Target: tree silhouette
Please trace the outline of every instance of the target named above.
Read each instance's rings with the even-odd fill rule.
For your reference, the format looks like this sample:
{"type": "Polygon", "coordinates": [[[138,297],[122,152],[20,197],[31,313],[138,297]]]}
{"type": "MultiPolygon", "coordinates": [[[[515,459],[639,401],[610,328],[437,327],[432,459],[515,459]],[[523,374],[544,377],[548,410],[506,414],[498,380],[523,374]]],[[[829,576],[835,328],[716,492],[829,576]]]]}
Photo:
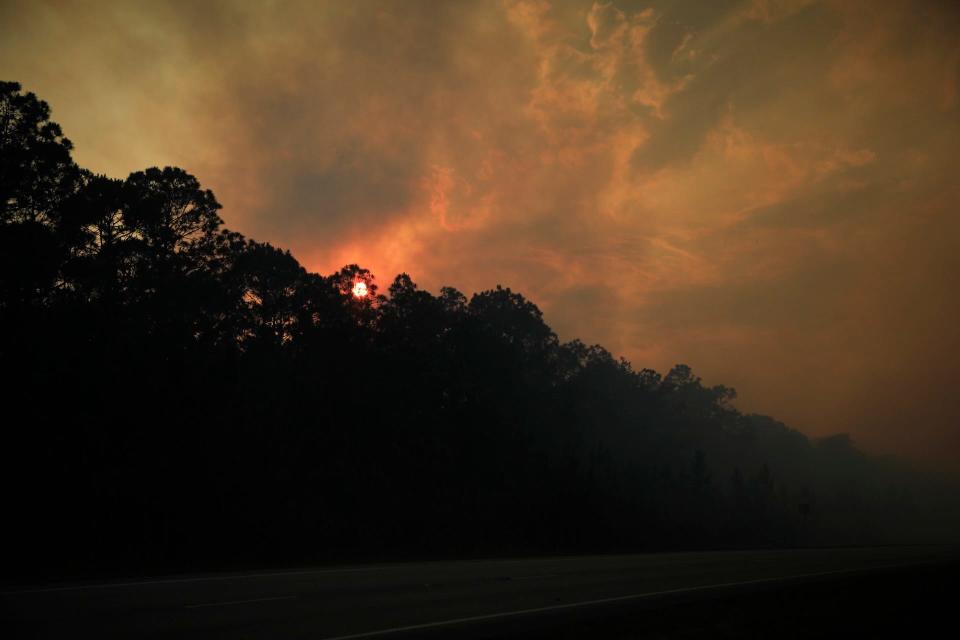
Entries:
{"type": "Polygon", "coordinates": [[[923,508],[926,496],[949,495],[921,476],[860,453],[846,435],[813,441],[773,419],[737,412],[732,388],[706,385],[684,364],[663,375],[616,358],[601,346],[559,341],[534,303],[504,286],[467,296],[447,286],[434,296],[400,273],[381,294],[375,275],[355,264],[327,276],[307,272],[289,252],[224,229],[215,196],[181,168],[148,168],[120,181],[79,169],[46,104],[14,83],[0,83],[0,360],[3,364],[6,422],[2,482],[11,538],[3,559],[12,574],[158,570],[350,558],[625,550],[838,542],[899,540],[929,526],[919,514],[956,517],[953,498],[937,498],[937,509],[923,508]]]}

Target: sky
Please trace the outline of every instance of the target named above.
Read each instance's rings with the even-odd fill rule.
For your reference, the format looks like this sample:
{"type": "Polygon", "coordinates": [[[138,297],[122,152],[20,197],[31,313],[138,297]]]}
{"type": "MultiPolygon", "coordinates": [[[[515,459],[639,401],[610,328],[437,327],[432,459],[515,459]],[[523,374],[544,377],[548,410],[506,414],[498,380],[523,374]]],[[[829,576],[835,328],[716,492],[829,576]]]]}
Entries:
{"type": "Polygon", "coordinates": [[[960,4],[948,1],[769,0],[589,1],[195,1],[107,2],[0,0],[0,79],[15,80],[50,103],[82,166],[117,178],[149,166],[180,165],[218,195],[227,227],[290,250],[308,269],[326,274],[352,262],[371,269],[383,286],[401,271],[432,292],[447,284],[468,294],[503,284],[534,301],[561,338],[601,344],[639,368],[687,363],[708,383],[736,387],[740,410],[770,414],[814,437],[846,431],[867,452],[896,454],[947,471],[960,472],[960,169],[960,4]]]}

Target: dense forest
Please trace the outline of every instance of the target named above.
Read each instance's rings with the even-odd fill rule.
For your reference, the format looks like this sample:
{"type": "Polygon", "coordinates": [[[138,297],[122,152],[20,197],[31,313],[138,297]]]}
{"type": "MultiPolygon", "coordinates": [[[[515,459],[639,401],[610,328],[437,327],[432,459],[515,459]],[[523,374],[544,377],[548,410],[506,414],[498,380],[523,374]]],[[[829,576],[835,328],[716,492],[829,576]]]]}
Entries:
{"type": "Polygon", "coordinates": [[[354,264],[327,276],[307,272],[288,252],[224,229],[215,196],[184,170],[150,168],[120,180],[92,174],[73,163],[70,144],[42,101],[13,82],[0,83],[0,356],[3,373],[3,563],[11,576],[151,571],[349,560],[936,540],[947,536],[958,512],[948,485],[894,461],[864,455],[843,434],[815,441],[771,418],[737,411],[732,388],[706,385],[684,364],[664,374],[634,367],[598,346],[560,341],[531,301],[501,285],[468,297],[451,287],[432,295],[403,274],[379,290],[372,273],[354,264]]]}

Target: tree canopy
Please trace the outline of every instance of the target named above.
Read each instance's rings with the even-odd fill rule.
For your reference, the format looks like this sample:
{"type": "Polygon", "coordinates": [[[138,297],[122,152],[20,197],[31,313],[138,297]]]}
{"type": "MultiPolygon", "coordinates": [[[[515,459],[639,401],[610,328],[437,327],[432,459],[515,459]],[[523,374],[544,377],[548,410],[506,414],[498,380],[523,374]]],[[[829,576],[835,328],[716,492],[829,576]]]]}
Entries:
{"type": "Polygon", "coordinates": [[[767,416],[744,415],[733,406],[734,390],[705,384],[684,364],[664,374],[634,367],[599,346],[559,340],[533,302],[501,285],[468,297],[451,287],[432,295],[401,273],[381,293],[373,274],[355,264],[329,275],[310,274],[289,252],[224,229],[217,198],[182,168],[148,168],[119,181],[78,168],[46,104],[14,83],[0,83],[0,358],[4,373],[4,494],[13,541],[5,546],[6,564],[22,572],[131,568],[172,568],[331,559],[870,542],[930,538],[943,523],[929,520],[934,483],[891,462],[862,455],[844,435],[817,442],[767,416]],[[352,295],[357,282],[365,284],[367,296],[352,295]]]}

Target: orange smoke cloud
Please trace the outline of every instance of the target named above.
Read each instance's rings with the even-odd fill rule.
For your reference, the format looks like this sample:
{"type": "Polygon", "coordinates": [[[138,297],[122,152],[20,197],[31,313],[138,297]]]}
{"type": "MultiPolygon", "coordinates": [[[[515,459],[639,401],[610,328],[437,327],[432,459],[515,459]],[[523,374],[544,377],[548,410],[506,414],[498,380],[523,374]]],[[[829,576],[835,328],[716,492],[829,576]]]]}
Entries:
{"type": "Polygon", "coordinates": [[[335,2],[82,4],[16,1],[0,6],[0,74],[49,100],[82,165],[119,177],[148,165],[182,165],[218,194],[229,227],[289,249],[309,268],[325,272],[356,261],[386,280],[403,270],[432,290],[447,283],[468,292],[503,283],[535,300],[562,337],[599,342],[642,367],[687,362],[706,379],[738,387],[741,408],[771,413],[815,436],[845,430],[868,449],[899,452],[951,469],[960,451],[960,405],[956,399],[959,303],[952,282],[960,271],[957,164],[960,58],[958,10],[937,2],[862,4],[844,1],[662,2],[335,2]]]}

